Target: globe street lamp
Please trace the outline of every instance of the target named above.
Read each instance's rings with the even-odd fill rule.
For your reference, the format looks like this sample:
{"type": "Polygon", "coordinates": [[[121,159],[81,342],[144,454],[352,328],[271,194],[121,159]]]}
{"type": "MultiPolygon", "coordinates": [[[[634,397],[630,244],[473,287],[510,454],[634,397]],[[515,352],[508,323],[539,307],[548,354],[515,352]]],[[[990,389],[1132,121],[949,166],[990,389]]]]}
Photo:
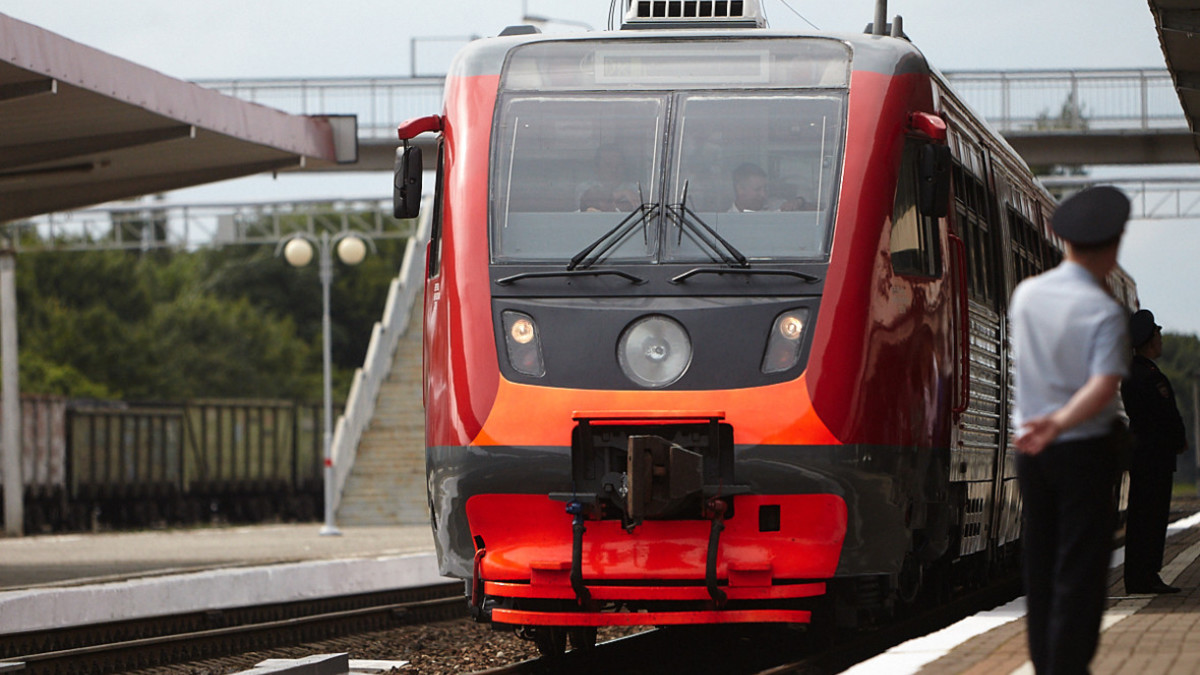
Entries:
{"type": "Polygon", "coordinates": [[[303,267],[312,261],[315,248],[319,254],[319,278],[322,288],[323,313],[322,318],[324,410],[323,447],[324,525],[320,531],[320,535],[341,535],[334,520],[333,503],[334,481],[332,447],[333,426],[332,421],[331,346],[330,291],[333,274],[331,249],[335,249],[339,260],[348,265],[358,265],[365,257],[369,245],[374,250],[374,244],[370,238],[358,233],[343,231],[332,236],[327,232],[322,232],[319,238],[307,233],[296,233],[279,243],[276,250],[278,256],[281,250],[288,263],[295,267],[303,267]]]}

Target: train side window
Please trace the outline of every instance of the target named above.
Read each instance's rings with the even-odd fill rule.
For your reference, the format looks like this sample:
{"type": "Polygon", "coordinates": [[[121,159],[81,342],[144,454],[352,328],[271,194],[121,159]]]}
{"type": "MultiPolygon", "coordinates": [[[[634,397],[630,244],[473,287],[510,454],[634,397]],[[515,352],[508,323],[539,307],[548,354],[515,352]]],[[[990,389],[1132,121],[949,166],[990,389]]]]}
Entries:
{"type": "Polygon", "coordinates": [[[939,219],[923,214],[918,205],[918,176],[917,165],[919,144],[910,143],[905,146],[900,168],[894,205],[891,234],[890,255],[894,274],[910,276],[939,277],[943,273],[940,247],[939,219]]]}
{"type": "Polygon", "coordinates": [[[993,273],[994,267],[992,260],[991,231],[988,215],[987,190],[981,179],[972,174],[962,163],[955,161],[952,170],[953,182],[955,190],[955,214],[966,247],[968,275],[968,294],[971,299],[993,307],[996,296],[993,273]]]}
{"type": "MultiPolygon", "coordinates": [[[[1053,237],[1046,239],[1042,250],[1043,258],[1043,269],[1050,269],[1060,264],[1063,258],[1063,254],[1059,247],[1058,241],[1057,237],[1053,237]]],[[[1050,220],[1050,216],[1043,211],[1039,209],[1038,218],[1040,222],[1046,223],[1050,220]]],[[[1048,228],[1041,227],[1038,232],[1042,232],[1048,228]]]]}
{"type": "Polygon", "coordinates": [[[1039,274],[1045,270],[1044,263],[1046,259],[1043,250],[1045,243],[1032,222],[1010,205],[1007,210],[1008,219],[1012,230],[1012,248],[1015,266],[1014,284],[1025,278],[1039,274]]]}
{"type": "Polygon", "coordinates": [[[427,278],[434,278],[440,274],[440,261],[442,249],[443,215],[444,183],[443,174],[444,140],[439,140],[438,147],[434,197],[427,257],[427,278]]]}

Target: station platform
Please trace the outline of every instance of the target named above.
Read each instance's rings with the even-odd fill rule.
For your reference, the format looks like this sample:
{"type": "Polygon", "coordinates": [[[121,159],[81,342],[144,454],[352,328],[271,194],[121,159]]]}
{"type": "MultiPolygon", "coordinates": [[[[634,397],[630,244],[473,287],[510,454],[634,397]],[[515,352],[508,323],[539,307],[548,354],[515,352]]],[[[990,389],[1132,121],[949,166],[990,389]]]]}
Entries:
{"type": "MultiPolygon", "coordinates": [[[[0,634],[194,611],[375,591],[453,581],[437,574],[432,535],[427,526],[343,528],[341,536],[321,536],[318,523],[122,533],[79,534],[0,538],[0,634]]],[[[1172,524],[1168,533],[1163,580],[1184,590],[1174,595],[1128,595],[1121,579],[1124,549],[1114,551],[1108,603],[1099,650],[1092,664],[1092,673],[1200,673],[1200,516],[1193,503],[1188,514],[1172,524]]],[[[855,675],[919,673],[933,675],[1033,675],[1027,656],[1023,597],[1004,606],[975,615],[941,631],[898,646],[845,672],[855,675]]]]}
{"type": "MultiPolygon", "coordinates": [[[[1179,594],[1155,595],[1131,595],[1125,591],[1123,581],[1124,548],[1114,551],[1109,579],[1109,594],[1099,647],[1090,667],[1094,675],[1114,674],[1149,675],[1200,673],[1200,513],[1192,513],[1170,524],[1161,577],[1168,584],[1182,588],[1179,594]]],[[[923,675],[1034,675],[1028,656],[1024,597],[1000,607],[968,618],[941,631],[905,643],[844,672],[851,675],[919,673],[923,675]]]]}
{"type": "Polygon", "coordinates": [[[319,523],[307,523],[119,533],[97,533],[0,538],[0,634],[161,615],[385,590],[452,581],[438,575],[432,535],[428,525],[342,528],[339,536],[321,536],[319,523]]]}

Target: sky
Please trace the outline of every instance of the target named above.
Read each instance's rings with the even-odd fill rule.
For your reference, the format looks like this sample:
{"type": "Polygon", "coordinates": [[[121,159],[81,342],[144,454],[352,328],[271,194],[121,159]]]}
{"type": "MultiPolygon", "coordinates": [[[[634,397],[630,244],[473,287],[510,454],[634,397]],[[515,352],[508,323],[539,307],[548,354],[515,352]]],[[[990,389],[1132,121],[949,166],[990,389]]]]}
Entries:
{"type": "MultiPolygon", "coordinates": [[[[609,0],[153,0],[0,0],[0,12],[177,78],[198,79],[401,76],[411,74],[410,52],[417,47],[419,71],[446,57],[438,51],[436,38],[490,36],[528,16],[549,18],[545,31],[578,31],[581,24],[600,30],[608,25],[609,0]]],[[[1149,5],[1141,0],[890,0],[887,16],[902,15],[905,32],[935,67],[946,71],[978,69],[1164,68],[1165,64],[1149,5]]],[[[1131,221],[1121,255],[1121,264],[1137,279],[1142,302],[1168,331],[1200,334],[1200,266],[1194,262],[1200,250],[1200,221],[1131,221]]],[[[304,198],[388,196],[391,182],[379,174],[352,173],[249,178],[180,192],[173,201],[198,202],[304,198]]],[[[875,0],[762,0],[773,29],[858,32],[874,18],[875,0]]],[[[1172,176],[1200,174],[1200,161],[1157,170],[1172,176]]],[[[1129,169],[1100,168],[1092,175],[1117,175],[1129,169]]]]}

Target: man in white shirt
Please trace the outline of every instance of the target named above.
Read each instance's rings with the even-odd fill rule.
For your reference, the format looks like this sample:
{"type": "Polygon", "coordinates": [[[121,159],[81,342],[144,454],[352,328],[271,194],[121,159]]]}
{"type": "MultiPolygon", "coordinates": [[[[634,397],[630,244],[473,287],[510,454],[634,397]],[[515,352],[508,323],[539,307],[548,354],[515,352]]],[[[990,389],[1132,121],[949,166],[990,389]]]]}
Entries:
{"type": "Polygon", "coordinates": [[[1018,284],[1009,307],[1012,349],[1016,366],[1014,428],[1018,450],[1017,468],[1023,504],[1023,550],[1031,660],[1037,673],[1085,673],[1096,648],[1106,595],[1107,575],[1116,510],[1113,496],[1118,469],[1117,392],[1130,364],[1126,312],[1107,290],[1106,277],[1116,267],[1119,245],[1130,208],[1128,199],[1112,186],[1084,190],[1061,203],[1053,217],[1053,230],[1068,243],[1066,259],[1057,267],[1018,284]]]}

